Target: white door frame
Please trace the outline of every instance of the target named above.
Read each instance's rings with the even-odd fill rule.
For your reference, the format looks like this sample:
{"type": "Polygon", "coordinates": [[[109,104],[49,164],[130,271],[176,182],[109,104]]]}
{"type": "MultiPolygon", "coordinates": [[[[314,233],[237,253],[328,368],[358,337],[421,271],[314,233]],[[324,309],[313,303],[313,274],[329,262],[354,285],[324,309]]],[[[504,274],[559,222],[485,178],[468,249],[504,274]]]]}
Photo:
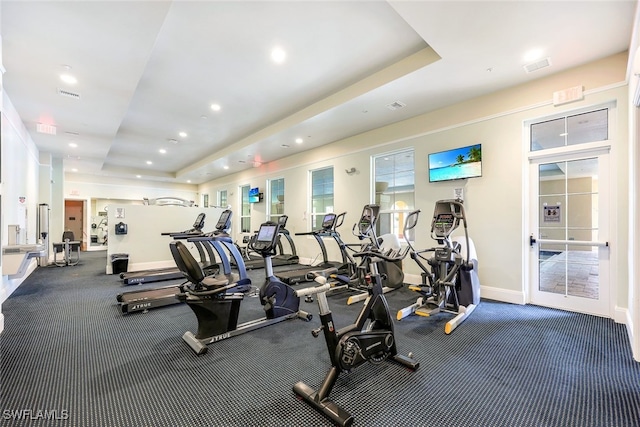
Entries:
{"type": "Polygon", "coordinates": [[[608,243],[612,234],[611,220],[613,212],[611,200],[611,183],[610,152],[611,146],[609,141],[598,142],[557,148],[529,153],[528,166],[529,187],[527,196],[528,200],[528,236],[534,236],[537,240],[537,232],[539,224],[538,185],[538,164],[594,158],[598,158],[599,170],[599,189],[598,194],[599,216],[599,243],[588,246],[598,246],[600,273],[600,295],[598,304],[590,304],[596,301],[578,297],[545,293],[537,290],[538,284],[538,244],[528,245],[528,273],[526,290],[527,296],[527,302],[579,312],[607,317],[613,317],[614,288],[615,284],[612,280],[612,267],[611,252],[608,243]]]}

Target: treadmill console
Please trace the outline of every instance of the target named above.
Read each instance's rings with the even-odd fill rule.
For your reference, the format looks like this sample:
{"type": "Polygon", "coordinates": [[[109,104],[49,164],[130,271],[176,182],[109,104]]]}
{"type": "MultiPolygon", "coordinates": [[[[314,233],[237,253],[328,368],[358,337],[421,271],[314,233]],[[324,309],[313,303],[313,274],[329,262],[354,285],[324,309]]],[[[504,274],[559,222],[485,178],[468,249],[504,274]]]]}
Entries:
{"type": "Polygon", "coordinates": [[[336,218],[336,214],[334,213],[329,213],[324,216],[322,224],[322,231],[329,231],[333,229],[335,222],[336,218]]]}
{"type": "Polygon", "coordinates": [[[231,225],[232,211],[228,209],[223,211],[215,227],[215,230],[225,232],[230,229],[231,225]]]}
{"type": "Polygon", "coordinates": [[[205,213],[200,213],[197,217],[192,227],[194,231],[200,231],[203,229],[205,221],[205,213]]]}

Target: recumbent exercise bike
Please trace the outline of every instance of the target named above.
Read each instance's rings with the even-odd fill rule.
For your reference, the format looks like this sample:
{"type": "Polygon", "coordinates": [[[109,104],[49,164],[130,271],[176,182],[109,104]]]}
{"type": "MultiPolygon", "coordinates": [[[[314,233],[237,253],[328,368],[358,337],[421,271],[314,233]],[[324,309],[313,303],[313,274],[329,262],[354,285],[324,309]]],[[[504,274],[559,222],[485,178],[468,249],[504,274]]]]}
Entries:
{"type": "MultiPolygon", "coordinates": [[[[179,241],[171,242],[171,252],[178,266],[190,283],[178,297],[182,301],[186,302],[196,315],[199,329],[195,335],[191,331],[184,332],[183,339],[197,354],[206,354],[208,345],[228,338],[294,318],[300,318],[304,320],[311,320],[311,315],[299,309],[299,298],[291,287],[278,280],[273,274],[271,257],[275,252],[278,240],[279,224],[269,222],[262,224],[257,234],[250,244],[252,249],[264,256],[266,279],[260,290],[260,299],[265,311],[265,317],[238,324],[240,304],[244,297],[244,293],[251,289],[250,279],[222,286],[218,283],[211,283],[186,246],[179,241]]],[[[244,268],[241,255],[227,234],[205,237],[198,237],[193,239],[209,239],[224,243],[227,249],[235,259],[239,268],[244,268]]]]}

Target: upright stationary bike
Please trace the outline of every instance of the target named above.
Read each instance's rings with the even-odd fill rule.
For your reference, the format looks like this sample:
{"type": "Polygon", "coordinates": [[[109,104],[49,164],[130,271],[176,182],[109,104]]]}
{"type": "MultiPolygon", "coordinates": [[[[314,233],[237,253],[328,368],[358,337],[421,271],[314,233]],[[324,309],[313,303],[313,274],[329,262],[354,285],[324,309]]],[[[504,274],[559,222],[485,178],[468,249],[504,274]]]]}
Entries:
{"type": "Polygon", "coordinates": [[[316,294],[320,313],[321,327],[312,331],[312,336],[317,337],[323,331],[332,366],[319,389],[315,390],[302,382],[295,383],[293,391],[309,404],[339,425],[348,426],[353,423],[353,416],[330,400],[328,397],[340,373],[349,371],[366,362],[377,364],[389,359],[413,370],[419,368],[419,363],[414,360],[410,352],[408,356],[399,355],[396,346],[393,322],[382,288],[382,278],[378,270],[379,263],[400,261],[408,251],[383,253],[375,249],[353,254],[353,256],[362,258],[370,268],[367,276],[369,294],[361,311],[353,324],[337,330],[329,308],[326,293],[332,286],[326,282],[326,275],[318,275],[315,280],[322,285],[296,291],[297,296],[304,296],[316,294]]]}

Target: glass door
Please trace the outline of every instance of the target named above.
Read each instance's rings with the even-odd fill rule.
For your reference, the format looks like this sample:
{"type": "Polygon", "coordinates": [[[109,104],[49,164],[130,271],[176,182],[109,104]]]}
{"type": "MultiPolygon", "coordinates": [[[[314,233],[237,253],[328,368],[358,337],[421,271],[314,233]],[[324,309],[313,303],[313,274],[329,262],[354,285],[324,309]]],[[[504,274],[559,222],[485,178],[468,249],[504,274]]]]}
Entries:
{"type": "Polygon", "coordinates": [[[531,303],[568,310],[609,317],[609,265],[608,228],[608,151],[585,156],[567,154],[556,159],[530,160],[531,192],[530,205],[532,209],[530,214],[531,222],[530,250],[531,292],[531,303]]]}

